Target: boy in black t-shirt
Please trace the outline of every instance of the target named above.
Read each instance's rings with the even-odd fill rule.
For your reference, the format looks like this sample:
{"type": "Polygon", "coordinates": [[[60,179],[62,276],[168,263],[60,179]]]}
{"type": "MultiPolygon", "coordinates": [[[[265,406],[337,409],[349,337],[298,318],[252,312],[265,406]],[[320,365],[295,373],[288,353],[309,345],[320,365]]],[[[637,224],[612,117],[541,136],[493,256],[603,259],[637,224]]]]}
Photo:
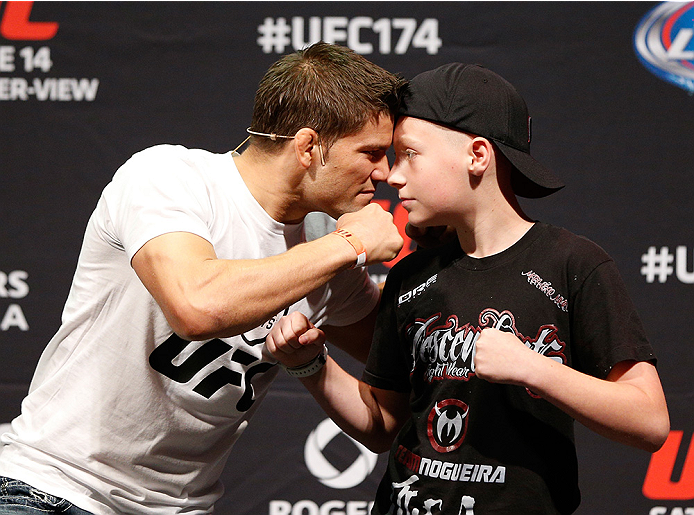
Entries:
{"type": "Polygon", "coordinates": [[[655,356],[613,261],[600,247],[561,228],[530,220],[522,211],[515,195],[540,198],[563,187],[558,179],[529,155],[530,124],[524,100],[507,81],[483,67],[453,63],[415,76],[396,125],[393,142],[396,158],[387,182],[396,189],[414,227],[450,226],[458,238],[434,249],[419,250],[392,268],[385,286],[371,352],[362,381],[353,378],[326,356],[323,333],[296,312],[281,320],[268,336],[267,347],[292,375],[298,376],[326,411],[346,433],[378,452],[390,449],[389,465],[378,492],[372,514],[571,514],[580,503],[573,433],[573,419],[611,439],[653,452],[662,445],[670,431],[667,408],[655,365],[655,356]]]}

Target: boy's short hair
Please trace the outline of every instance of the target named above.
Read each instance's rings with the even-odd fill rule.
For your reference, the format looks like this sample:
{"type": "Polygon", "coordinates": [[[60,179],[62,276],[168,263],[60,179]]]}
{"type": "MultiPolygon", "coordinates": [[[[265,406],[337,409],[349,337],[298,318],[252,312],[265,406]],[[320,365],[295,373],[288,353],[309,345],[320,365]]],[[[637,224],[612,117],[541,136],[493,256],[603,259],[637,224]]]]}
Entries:
{"type": "Polygon", "coordinates": [[[458,63],[452,63],[421,73],[411,80],[407,92],[404,97],[398,115],[419,118],[489,139],[502,154],[509,160],[513,167],[511,182],[514,192],[520,196],[534,198],[546,196],[562,188],[563,184],[553,173],[538,162],[530,154],[531,125],[526,103],[513,86],[499,75],[481,66],[458,63]]]}
{"type": "MultiPolygon", "coordinates": [[[[327,148],[339,138],[358,132],[370,121],[384,114],[394,118],[397,112],[402,90],[406,83],[403,79],[383,69],[346,47],[320,42],[292,54],[284,56],[271,66],[260,82],[255,98],[251,129],[256,132],[292,136],[304,126],[314,129],[327,148]]],[[[252,143],[267,151],[281,146],[282,140],[273,141],[268,138],[253,138],[252,143]]]]}

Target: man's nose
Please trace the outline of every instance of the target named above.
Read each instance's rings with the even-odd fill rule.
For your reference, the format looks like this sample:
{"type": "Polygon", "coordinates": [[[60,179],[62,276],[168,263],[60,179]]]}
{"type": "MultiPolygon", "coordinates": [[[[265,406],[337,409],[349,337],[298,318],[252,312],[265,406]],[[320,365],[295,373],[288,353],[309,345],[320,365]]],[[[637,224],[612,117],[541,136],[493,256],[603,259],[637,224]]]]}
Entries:
{"type": "Polygon", "coordinates": [[[373,180],[381,182],[386,181],[389,175],[390,171],[387,156],[382,156],[384,157],[377,162],[375,167],[372,172],[371,176],[373,180]]]}

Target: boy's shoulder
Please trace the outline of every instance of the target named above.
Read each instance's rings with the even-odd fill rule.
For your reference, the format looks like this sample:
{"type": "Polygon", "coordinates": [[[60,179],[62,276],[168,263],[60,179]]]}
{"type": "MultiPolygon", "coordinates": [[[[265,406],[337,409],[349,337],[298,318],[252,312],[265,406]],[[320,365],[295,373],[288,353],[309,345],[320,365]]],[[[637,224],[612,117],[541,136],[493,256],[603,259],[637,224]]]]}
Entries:
{"type": "Polygon", "coordinates": [[[462,251],[456,238],[439,246],[428,248],[420,248],[406,256],[393,266],[393,270],[401,273],[404,271],[413,271],[427,265],[440,266],[453,260],[462,255],[462,251]]]}
{"type": "MultiPolygon", "coordinates": [[[[576,234],[565,228],[538,221],[519,244],[526,251],[542,256],[548,259],[567,263],[569,267],[594,268],[603,263],[612,260],[608,253],[599,245],[587,237],[576,234]]],[[[456,239],[436,248],[419,249],[405,257],[394,266],[389,274],[401,278],[413,276],[425,275],[432,270],[441,270],[457,260],[464,259],[464,254],[456,239]]],[[[509,249],[512,256],[519,253],[509,249]]]]}
{"type": "Polygon", "coordinates": [[[447,267],[457,259],[461,257],[463,252],[458,243],[457,238],[440,246],[429,248],[419,248],[396,263],[388,273],[385,285],[389,288],[407,288],[427,280],[447,267]]]}
{"type": "Polygon", "coordinates": [[[599,245],[590,239],[584,236],[576,234],[565,228],[544,223],[539,223],[539,230],[542,230],[541,240],[543,244],[548,245],[553,251],[565,256],[567,260],[571,261],[590,262],[600,263],[611,260],[609,254],[599,245]]]}

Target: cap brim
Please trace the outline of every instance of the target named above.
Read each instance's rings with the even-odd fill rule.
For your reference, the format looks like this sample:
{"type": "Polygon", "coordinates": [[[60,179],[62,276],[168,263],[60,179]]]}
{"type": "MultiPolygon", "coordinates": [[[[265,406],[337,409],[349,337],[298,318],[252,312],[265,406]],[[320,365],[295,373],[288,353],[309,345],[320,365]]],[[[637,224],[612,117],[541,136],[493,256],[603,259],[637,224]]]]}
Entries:
{"type": "Polygon", "coordinates": [[[537,161],[529,154],[523,151],[516,149],[498,141],[493,141],[499,149],[513,165],[519,173],[513,174],[512,179],[512,186],[515,193],[519,196],[529,198],[539,198],[547,196],[559,190],[564,187],[564,183],[555,176],[552,172],[537,161]]]}

